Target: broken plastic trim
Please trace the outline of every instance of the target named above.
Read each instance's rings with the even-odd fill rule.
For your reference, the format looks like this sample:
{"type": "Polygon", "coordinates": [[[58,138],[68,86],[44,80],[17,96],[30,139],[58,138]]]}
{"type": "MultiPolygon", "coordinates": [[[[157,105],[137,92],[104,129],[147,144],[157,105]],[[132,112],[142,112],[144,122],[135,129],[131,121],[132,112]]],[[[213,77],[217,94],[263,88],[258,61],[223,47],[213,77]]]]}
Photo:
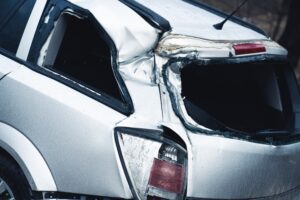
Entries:
{"type": "Polygon", "coordinates": [[[151,25],[155,28],[156,28],[164,32],[170,31],[171,30],[171,26],[168,20],[167,20],[158,14],[148,8],[137,2],[133,0],[118,0],[129,7],[139,14],[142,17],[151,25]]]}
{"type": "Polygon", "coordinates": [[[69,8],[68,3],[64,2],[59,3],[59,0],[49,0],[47,4],[44,11],[37,28],[30,50],[28,57],[28,61],[33,62],[31,63],[36,63],[40,55],[40,50],[47,39],[49,34],[50,34],[54,27],[55,21],[57,21],[60,16],[62,11],[68,8],[69,8]],[[44,23],[48,25],[44,27],[44,23]]]}
{"type": "Polygon", "coordinates": [[[45,9],[44,13],[39,23],[29,54],[28,61],[32,63],[34,67],[29,67],[33,70],[56,80],[106,105],[128,116],[132,114],[134,111],[133,103],[130,96],[125,84],[118,70],[117,57],[118,55],[116,47],[114,43],[110,37],[101,25],[89,11],[71,3],[66,1],[54,0],[50,0],[47,5],[45,9]],[[76,13],[85,18],[89,18],[90,22],[96,27],[101,34],[101,36],[106,42],[110,49],[112,57],[112,66],[113,72],[118,83],[120,89],[121,95],[124,101],[122,102],[111,97],[110,96],[100,92],[98,93],[76,82],[48,69],[41,67],[35,65],[40,55],[40,52],[43,46],[50,34],[54,27],[56,22],[64,10],[71,10],[76,13]]]}
{"type": "MultiPolygon", "coordinates": [[[[188,3],[206,10],[215,14],[219,16],[224,18],[229,17],[227,16],[229,15],[224,12],[215,8],[211,7],[208,5],[197,0],[183,0],[183,1],[188,3]]],[[[247,28],[249,28],[254,31],[259,33],[265,36],[267,36],[267,35],[263,30],[256,26],[245,21],[238,17],[234,16],[229,19],[229,20],[247,28]]],[[[200,20],[202,19],[198,19],[196,20],[200,20]]],[[[193,20],[195,20],[194,18],[193,20]]],[[[213,24],[212,25],[213,27],[213,24]]]]}
{"type": "Polygon", "coordinates": [[[248,133],[235,131],[229,131],[211,130],[204,127],[196,126],[188,120],[187,120],[185,115],[181,112],[182,106],[178,105],[177,98],[170,86],[170,83],[168,77],[168,69],[172,64],[179,63],[183,66],[192,63],[197,63],[204,66],[218,64],[236,64],[241,63],[264,62],[270,61],[281,62],[287,62],[286,56],[272,55],[261,55],[251,56],[236,58],[211,58],[207,59],[183,58],[171,58],[162,68],[162,78],[170,96],[172,106],[175,114],[181,121],[186,128],[197,134],[214,135],[222,136],[227,138],[250,141],[257,143],[267,144],[274,145],[285,145],[293,143],[300,141],[300,135],[290,135],[286,136],[284,140],[279,140],[275,137],[271,136],[259,135],[252,135],[248,133]]]}

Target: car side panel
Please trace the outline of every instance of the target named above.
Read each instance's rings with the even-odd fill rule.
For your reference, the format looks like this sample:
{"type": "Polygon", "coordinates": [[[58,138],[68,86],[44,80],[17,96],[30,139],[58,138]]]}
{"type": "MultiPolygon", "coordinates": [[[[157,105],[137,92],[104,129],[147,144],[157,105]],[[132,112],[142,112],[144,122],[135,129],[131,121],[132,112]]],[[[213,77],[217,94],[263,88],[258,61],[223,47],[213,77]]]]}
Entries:
{"type": "Polygon", "coordinates": [[[6,75],[15,70],[19,68],[20,67],[20,63],[19,65],[18,63],[14,61],[9,59],[6,57],[2,55],[0,55],[0,80],[6,75]]]}
{"type": "Polygon", "coordinates": [[[58,191],[65,192],[114,197],[127,198],[131,198],[132,196],[123,171],[119,161],[113,137],[113,130],[116,124],[127,117],[102,104],[70,88],[47,77],[37,73],[23,66],[18,70],[8,75],[1,81],[0,88],[0,121],[12,125],[23,133],[38,149],[46,161],[53,175],[58,191]]]}

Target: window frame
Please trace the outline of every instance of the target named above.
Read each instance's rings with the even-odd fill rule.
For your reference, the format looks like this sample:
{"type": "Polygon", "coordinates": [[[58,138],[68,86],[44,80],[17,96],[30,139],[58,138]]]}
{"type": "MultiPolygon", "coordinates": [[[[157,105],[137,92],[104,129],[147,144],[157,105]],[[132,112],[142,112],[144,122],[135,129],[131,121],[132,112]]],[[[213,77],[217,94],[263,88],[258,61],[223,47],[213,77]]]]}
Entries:
{"type": "Polygon", "coordinates": [[[69,2],[65,1],[60,1],[50,0],[47,4],[39,21],[34,38],[33,39],[27,60],[26,65],[33,70],[46,76],[62,83],[80,92],[85,95],[90,97],[111,108],[127,116],[131,115],[134,111],[133,104],[130,96],[126,86],[117,68],[117,59],[118,55],[116,46],[111,38],[101,25],[91,13],[87,10],[81,8],[69,2]],[[74,79],[67,77],[62,74],[48,68],[42,67],[37,65],[37,60],[39,56],[39,53],[46,40],[49,36],[54,27],[54,23],[61,15],[63,11],[67,10],[68,8],[73,12],[81,15],[88,18],[95,27],[99,33],[99,37],[101,37],[106,43],[110,49],[111,59],[111,65],[115,80],[119,88],[120,95],[124,101],[121,101],[103,92],[94,90],[89,87],[76,82],[76,79],[74,79]],[[45,26],[44,22],[46,17],[49,17],[48,23],[45,26]],[[51,14],[48,16],[49,12],[51,14]]]}
{"type": "Polygon", "coordinates": [[[21,59],[26,60],[29,53],[30,48],[32,44],[34,36],[36,32],[38,24],[40,23],[40,19],[43,13],[45,7],[47,3],[47,0],[36,0],[28,20],[26,24],[25,28],[16,53],[16,57],[20,58],[21,59]],[[33,29],[34,31],[31,30],[33,29]]]}
{"type": "MultiPolygon", "coordinates": [[[[210,131],[201,127],[195,126],[189,122],[185,116],[183,115],[178,106],[176,94],[173,92],[169,86],[168,77],[167,73],[169,68],[172,64],[180,62],[182,65],[186,65],[190,63],[197,63],[201,65],[227,64],[248,63],[260,62],[261,63],[270,62],[283,63],[290,67],[290,63],[286,55],[264,54],[259,55],[255,55],[240,57],[214,58],[205,59],[187,58],[172,58],[166,63],[162,67],[162,74],[163,82],[169,94],[171,105],[175,114],[180,120],[185,128],[199,135],[199,133],[211,136],[220,136],[231,139],[238,139],[260,144],[287,145],[295,143],[300,141],[300,134],[291,135],[283,140],[282,138],[275,135],[254,135],[231,131],[222,131],[214,130],[210,131]]],[[[300,113],[300,103],[296,103],[300,101],[300,91],[298,87],[296,78],[292,70],[288,70],[284,75],[289,83],[288,84],[289,93],[293,96],[290,97],[295,100],[292,103],[292,107],[295,114],[300,113]]]]}
{"type": "Polygon", "coordinates": [[[35,33],[35,31],[32,31],[32,27],[31,26],[35,24],[37,25],[41,16],[42,12],[38,13],[39,8],[40,9],[43,10],[47,2],[47,0],[35,0],[35,1],[29,15],[28,19],[25,23],[25,26],[16,50],[16,52],[11,52],[8,50],[1,47],[0,46],[0,50],[13,54],[20,58],[21,57],[17,55],[21,53],[18,53],[19,51],[24,52],[26,52],[26,46],[27,48],[27,54],[29,51],[29,47],[30,47],[32,43],[32,39],[35,33]],[[24,48],[25,46],[25,50],[24,48]]]}

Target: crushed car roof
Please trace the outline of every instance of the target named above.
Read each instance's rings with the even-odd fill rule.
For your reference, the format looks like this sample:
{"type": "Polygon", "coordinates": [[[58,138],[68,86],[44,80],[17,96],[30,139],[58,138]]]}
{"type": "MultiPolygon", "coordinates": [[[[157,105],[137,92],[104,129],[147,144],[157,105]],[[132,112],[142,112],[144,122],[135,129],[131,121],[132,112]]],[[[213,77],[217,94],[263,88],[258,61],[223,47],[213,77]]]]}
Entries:
{"type": "Polygon", "coordinates": [[[126,61],[140,55],[143,55],[154,48],[158,40],[159,35],[159,31],[153,27],[148,23],[134,11],[124,4],[117,0],[102,1],[96,0],[70,0],[70,2],[90,11],[108,33],[111,37],[115,44],[119,54],[118,58],[120,62],[126,61]]]}
{"type": "MultiPolygon", "coordinates": [[[[141,14],[124,3],[118,0],[101,1],[97,0],[70,0],[70,2],[90,11],[97,19],[104,29],[108,32],[115,44],[119,54],[118,58],[120,63],[121,62],[127,61],[141,55],[143,55],[152,50],[156,46],[162,31],[154,27],[141,16],[141,14]]],[[[188,2],[187,0],[135,0],[126,0],[130,3],[138,3],[169,21],[172,28],[171,33],[196,37],[211,40],[241,41],[250,40],[265,40],[269,38],[257,31],[232,21],[228,21],[222,30],[217,30],[212,26],[225,18],[218,14],[201,7],[188,2]]]]}
{"type": "Polygon", "coordinates": [[[221,13],[200,3],[196,3],[196,1],[184,0],[136,0],[141,4],[157,13],[163,17],[168,20],[171,25],[173,33],[197,37],[210,40],[251,40],[268,39],[258,29],[251,25],[242,22],[239,24],[232,21],[228,21],[222,30],[216,30],[213,25],[220,22],[224,19],[224,14],[221,13]]]}

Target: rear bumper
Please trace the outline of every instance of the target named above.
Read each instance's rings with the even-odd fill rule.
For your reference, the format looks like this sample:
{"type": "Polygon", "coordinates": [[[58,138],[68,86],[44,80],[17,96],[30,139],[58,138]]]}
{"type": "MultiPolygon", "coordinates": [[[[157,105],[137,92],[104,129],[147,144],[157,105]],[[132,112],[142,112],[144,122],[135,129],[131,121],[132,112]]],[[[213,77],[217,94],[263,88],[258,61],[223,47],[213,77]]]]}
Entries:
{"type": "Polygon", "coordinates": [[[189,168],[187,196],[197,199],[279,199],[300,199],[300,143],[277,146],[261,144],[215,136],[210,136],[199,134],[189,133],[191,144],[191,152],[189,156],[189,168]]]}
{"type": "MultiPolygon", "coordinates": [[[[300,187],[296,188],[290,191],[277,195],[266,197],[256,198],[252,199],[251,197],[251,200],[299,200],[300,198],[300,188],[298,188],[300,187]]],[[[187,198],[187,200],[208,200],[205,198],[206,199],[200,198],[187,198]]],[[[218,200],[218,199],[210,199],[213,200],[218,200]]],[[[225,200],[226,199],[222,199],[223,200],[225,200]]],[[[221,199],[219,199],[219,200],[222,200],[221,199]]]]}
{"type": "MultiPolygon", "coordinates": [[[[252,199],[252,197],[251,200],[298,200],[300,199],[300,189],[299,187],[290,191],[282,193],[282,194],[266,197],[256,198],[252,199]]],[[[189,200],[208,200],[205,198],[186,198],[189,200]]],[[[226,200],[224,199],[209,199],[212,200],[226,200]]],[[[249,200],[250,200],[250,199],[246,199],[249,200]]],[[[231,200],[233,200],[232,198],[231,200]]]]}
{"type": "MultiPolygon", "coordinates": [[[[255,198],[254,199],[252,198],[249,199],[249,198],[246,200],[299,200],[300,198],[300,188],[297,188],[290,191],[277,195],[267,197],[255,198]]],[[[187,198],[187,200],[209,200],[206,198],[187,198]]],[[[227,200],[225,199],[209,199],[212,200],[227,200]]],[[[232,200],[234,199],[229,199],[232,200]]],[[[241,200],[240,198],[239,200],[241,200]]]]}

